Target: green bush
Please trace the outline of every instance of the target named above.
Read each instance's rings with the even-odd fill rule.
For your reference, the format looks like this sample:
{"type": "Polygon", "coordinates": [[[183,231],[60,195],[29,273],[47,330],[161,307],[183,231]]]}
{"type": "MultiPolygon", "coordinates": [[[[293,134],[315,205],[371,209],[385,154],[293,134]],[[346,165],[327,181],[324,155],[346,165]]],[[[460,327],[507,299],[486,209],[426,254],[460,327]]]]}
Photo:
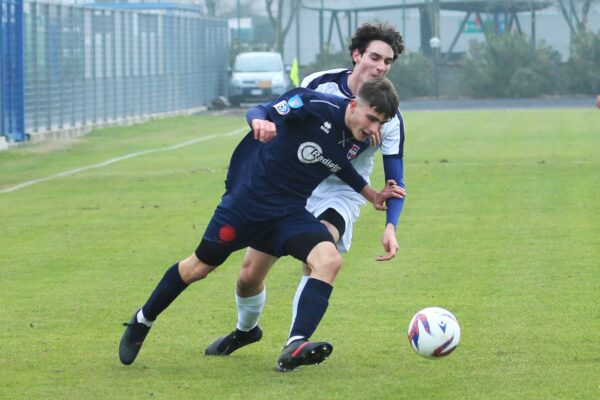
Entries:
{"type": "MultiPolygon", "coordinates": [[[[433,94],[433,64],[430,58],[425,57],[422,53],[401,54],[392,66],[388,77],[394,84],[400,97],[404,99],[414,97],[427,96],[433,94]]],[[[337,68],[353,68],[348,50],[338,52],[334,53],[327,51],[323,51],[317,55],[315,62],[302,68],[302,77],[305,77],[314,72],[337,68]]]]}
{"type": "Polygon", "coordinates": [[[464,65],[461,75],[461,87],[466,95],[474,97],[534,97],[542,95],[556,93],[559,88],[559,78],[560,57],[559,53],[543,43],[534,46],[524,35],[516,34],[508,34],[490,38],[484,43],[474,41],[470,43],[470,48],[463,60],[464,65]]]}
{"type": "Polygon", "coordinates": [[[576,35],[572,41],[571,52],[571,56],[566,66],[567,74],[566,78],[569,91],[573,93],[586,94],[600,94],[600,33],[584,32],[576,35]]]}
{"type": "Polygon", "coordinates": [[[322,50],[316,57],[315,62],[302,67],[301,74],[301,79],[315,72],[338,68],[347,68],[352,69],[352,64],[349,51],[345,50],[333,53],[328,50],[322,50]]]}
{"type": "Polygon", "coordinates": [[[401,99],[417,97],[429,96],[433,95],[434,89],[434,67],[433,60],[425,56],[421,52],[417,53],[405,54],[400,55],[392,67],[388,76],[395,86],[401,99]]]}

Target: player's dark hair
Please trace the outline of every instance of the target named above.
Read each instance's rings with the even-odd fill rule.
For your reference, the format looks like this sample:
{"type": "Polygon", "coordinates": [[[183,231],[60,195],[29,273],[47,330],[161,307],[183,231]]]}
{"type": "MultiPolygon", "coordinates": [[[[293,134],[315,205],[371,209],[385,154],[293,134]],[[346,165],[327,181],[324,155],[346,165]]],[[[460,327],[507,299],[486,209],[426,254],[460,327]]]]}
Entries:
{"type": "Polygon", "coordinates": [[[399,98],[394,86],[390,80],[384,77],[383,77],[370,80],[363,83],[358,93],[357,98],[365,102],[375,109],[379,113],[383,114],[388,120],[394,117],[397,111],[399,104],[399,98]]]}
{"type": "Polygon", "coordinates": [[[355,33],[348,48],[350,51],[351,58],[354,50],[358,50],[359,54],[363,54],[371,41],[378,40],[385,42],[392,48],[394,54],[393,57],[394,62],[400,53],[401,54],[404,50],[404,45],[402,36],[391,26],[380,24],[375,25],[367,23],[365,23],[355,31],[355,33]]]}

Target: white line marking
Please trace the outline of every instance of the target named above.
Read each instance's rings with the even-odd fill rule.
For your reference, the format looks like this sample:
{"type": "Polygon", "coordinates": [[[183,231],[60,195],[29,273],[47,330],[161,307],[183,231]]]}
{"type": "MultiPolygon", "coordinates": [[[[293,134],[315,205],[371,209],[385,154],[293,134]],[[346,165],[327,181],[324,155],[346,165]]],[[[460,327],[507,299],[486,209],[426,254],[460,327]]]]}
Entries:
{"type": "Polygon", "coordinates": [[[249,131],[248,126],[237,130],[228,132],[221,135],[212,135],[190,140],[185,142],[161,148],[150,149],[132,153],[105,161],[100,163],[82,167],[66,171],[42,178],[26,181],[17,185],[0,190],[0,193],[6,193],[13,192],[32,185],[63,177],[70,176],[88,170],[102,168],[109,165],[122,161],[144,155],[149,154],[174,150],[200,142],[210,140],[222,136],[231,136],[249,131]]]}

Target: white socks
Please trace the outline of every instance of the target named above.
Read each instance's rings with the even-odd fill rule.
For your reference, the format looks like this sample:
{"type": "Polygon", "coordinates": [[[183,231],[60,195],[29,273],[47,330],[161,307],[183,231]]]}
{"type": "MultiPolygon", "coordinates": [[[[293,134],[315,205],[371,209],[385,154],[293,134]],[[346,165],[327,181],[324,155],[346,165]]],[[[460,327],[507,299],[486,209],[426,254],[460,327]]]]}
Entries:
{"type": "MultiPolygon", "coordinates": [[[[290,332],[294,324],[297,314],[297,310],[300,297],[307,282],[310,277],[305,275],[303,275],[298,285],[293,302],[292,307],[292,317],[291,321],[290,332]]],[[[288,341],[288,345],[292,341],[299,339],[294,337],[293,337],[288,341]]]]}
{"type": "Polygon", "coordinates": [[[147,326],[147,327],[151,327],[153,325],[154,321],[150,321],[146,319],[141,308],[140,309],[138,313],[136,318],[138,323],[141,323],[147,326]]]}
{"type": "Polygon", "coordinates": [[[266,300],[266,287],[262,292],[254,296],[248,297],[240,297],[236,292],[235,296],[238,312],[238,316],[237,329],[244,331],[249,331],[258,325],[258,321],[264,307],[266,300]]]}

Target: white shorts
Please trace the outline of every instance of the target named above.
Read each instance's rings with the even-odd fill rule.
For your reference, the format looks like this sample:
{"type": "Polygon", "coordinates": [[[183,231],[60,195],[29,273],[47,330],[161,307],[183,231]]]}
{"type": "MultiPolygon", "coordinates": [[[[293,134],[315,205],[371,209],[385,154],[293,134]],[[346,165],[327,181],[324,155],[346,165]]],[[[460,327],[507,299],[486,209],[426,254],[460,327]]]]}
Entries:
{"type": "Polygon", "coordinates": [[[345,231],[343,235],[340,239],[337,244],[338,251],[343,253],[350,251],[353,229],[353,223],[358,219],[360,212],[360,208],[364,202],[363,197],[351,190],[344,190],[333,194],[330,192],[321,194],[317,189],[307,201],[307,210],[317,217],[330,208],[338,212],[345,222],[345,231]]]}

